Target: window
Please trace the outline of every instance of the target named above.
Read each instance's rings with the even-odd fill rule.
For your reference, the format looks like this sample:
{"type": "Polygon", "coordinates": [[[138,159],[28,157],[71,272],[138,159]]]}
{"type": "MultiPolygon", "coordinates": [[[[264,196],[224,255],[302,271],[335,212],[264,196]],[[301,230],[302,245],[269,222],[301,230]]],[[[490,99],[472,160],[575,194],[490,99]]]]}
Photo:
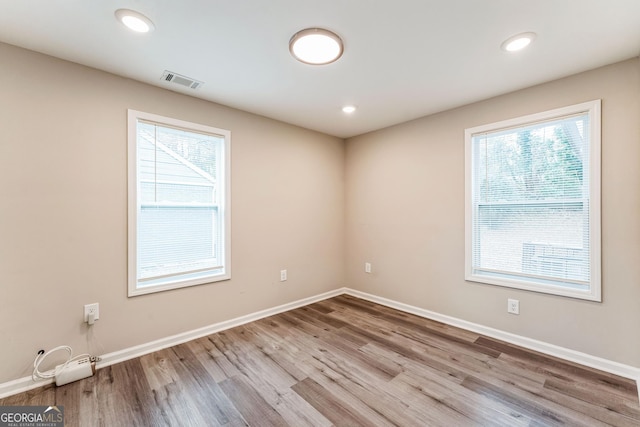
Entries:
{"type": "Polygon", "coordinates": [[[465,131],[466,211],[466,280],[597,301],[601,301],[600,234],[600,100],[469,129],[465,131]]]}
{"type": "Polygon", "coordinates": [[[128,270],[129,296],[230,279],[230,217],[229,213],[230,163],[230,132],[210,127],[132,110],[128,111],[129,176],[129,257],[128,270]]]}

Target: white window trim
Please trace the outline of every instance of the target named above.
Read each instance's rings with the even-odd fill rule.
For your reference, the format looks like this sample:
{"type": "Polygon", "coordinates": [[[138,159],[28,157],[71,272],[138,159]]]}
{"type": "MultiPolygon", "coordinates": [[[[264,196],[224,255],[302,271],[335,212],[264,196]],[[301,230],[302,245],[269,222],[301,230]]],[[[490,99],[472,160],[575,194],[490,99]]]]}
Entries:
{"type": "Polygon", "coordinates": [[[601,283],[601,127],[601,100],[595,100],[570,106],[471,128],[465,130],[465,281],[476,282],[581,299],[602,302],[601,283]],[[474,274],[472,263],[473,225],[472,179],[472,139],[474,135],[504,129],[524,126],[524,125],[585,112],[589,113],[590,119],[590,194],[589,214],[590,228],[590,278],[588,291],[575,290],[553,285],[548,285],[522,280],[497,278],[484,275],[474,274]]]}
{"type": "Polygon", "coordinates": [[[230,131],[209,126],[144,112],[128,109],[128,293],[129,297],[198,285],[231,279],[231,248],[230,181],[231,135],[230,131]],[[137,210],[138,203],[137,154],[137,122],[141,120],[184,130],[216,135],[224,138],[223,158],[224,170],[224,196],[221,200],[219,213],[222,217],[224,231],[223,246],[223,272],[195,279],[189,279],[161,285],[138,287],[137,270],[137,223],[138,219],[137,210]]]}

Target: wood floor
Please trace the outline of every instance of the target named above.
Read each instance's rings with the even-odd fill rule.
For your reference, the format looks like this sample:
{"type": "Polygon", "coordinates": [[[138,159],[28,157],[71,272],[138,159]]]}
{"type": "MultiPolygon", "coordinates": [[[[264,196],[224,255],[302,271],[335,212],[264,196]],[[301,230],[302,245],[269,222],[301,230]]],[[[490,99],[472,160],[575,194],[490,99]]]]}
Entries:
{"type": "Polygon", "coordinates": [[[94,377],[57,388],[52,385],[0,400],[0,405],[64,405],[67,426],[331,426],[543,426],[568,425],[595,426],[640,426],[640,410],[636,385],[633,381],[536,353],[466,331],[414,316],[349,296],[343,295],[99,370],[94,377]]]}

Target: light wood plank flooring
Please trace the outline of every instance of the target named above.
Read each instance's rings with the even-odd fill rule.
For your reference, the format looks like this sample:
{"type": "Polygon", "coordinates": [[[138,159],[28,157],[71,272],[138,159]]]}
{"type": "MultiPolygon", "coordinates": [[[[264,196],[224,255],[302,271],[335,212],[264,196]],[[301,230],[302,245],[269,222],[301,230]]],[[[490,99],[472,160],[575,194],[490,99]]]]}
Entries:
{"type": "Polygon", "coordinates": [[[640,410],[635,382],[523,349],[509,344],[348,296],[343,295],[98,370],[94,377],[57,388],[51,385],[0,400],[0,405],[64,405],[67,426],[334,426],[553,426],[557,425],[594,426],[640,426],[640,410]]]}

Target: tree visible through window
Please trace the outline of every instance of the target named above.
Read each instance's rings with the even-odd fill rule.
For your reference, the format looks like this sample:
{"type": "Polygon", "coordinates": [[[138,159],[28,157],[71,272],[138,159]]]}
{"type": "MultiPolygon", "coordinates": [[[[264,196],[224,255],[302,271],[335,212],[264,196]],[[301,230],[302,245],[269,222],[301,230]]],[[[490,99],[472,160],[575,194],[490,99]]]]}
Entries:
{"type": "Polygon", "coordinates": [[[466,130],[467,178],[467,244],[466,267],[468,280],[590,299],[600,300],[599,150],[599,101],[466,130]]]}
{"type": "Polygon", "coordinates": [[[221,280],[229,277],[228,258],[228,200],[228,132],[221,130],[138,112],[130,111],[130,234],[129,275],[131,295],[221,280]]]}

